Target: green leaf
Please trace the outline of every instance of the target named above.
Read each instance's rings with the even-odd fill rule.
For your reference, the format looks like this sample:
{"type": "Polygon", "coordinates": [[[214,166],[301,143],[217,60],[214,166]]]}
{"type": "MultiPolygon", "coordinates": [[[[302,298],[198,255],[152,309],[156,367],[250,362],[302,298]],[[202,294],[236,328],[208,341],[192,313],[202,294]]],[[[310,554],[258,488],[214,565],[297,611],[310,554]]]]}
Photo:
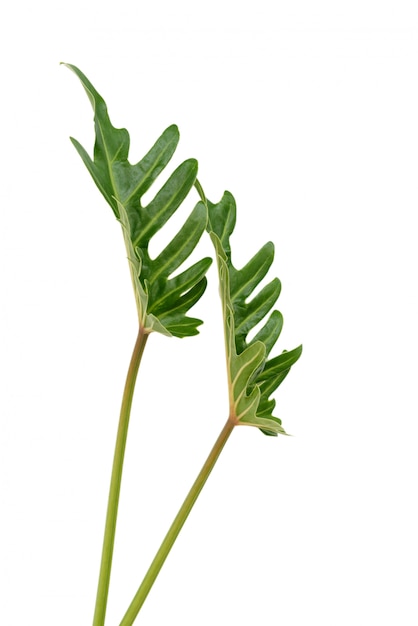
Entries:
{"type": "Polygon", "coordinates": [[[64,64],[78,76],[88,96],[94,111],[95,141],[92,158],[76,139],[71,138],[72,142],[102,194],[111,207],[122,227],[140,324],[146,332],[156,331],[171,336],[183,337],[197,334],[201,320],[186,316],[189,309],[199,300],[206,287],[205,273],[212,262],[210,258],[203,259],[175,276],[171,275],[182,266],[196,246],[207,225],[207,207],[202,201],[197,204],[178,233],[155,259],[149,256],[149,244],[151,239],[167,222],[184,200],[195,183],[197,174],[197,161],[190,158],[179,165],[149,203],[143,207],[142,198],[169,162],[177,146],[179,139],[178,128],[174,125],[167,128],[144,157],[136,165],[128,161],[130,141],[127,129],[117,129],[110,122],[106,103],[84,74],[74,65],[64,64]]]}
{"type": "Polygon", "coordinates": [[[241,270],[237,270],[232,263],[230,237],[235,227],[236,217],[236,207],[234,197],[226,191],[218,205],[207,201],[208,209],[208,230],[215,248],[218,267],[224,323],[229,388],[230,418],[237,424],[243,424],[257,427],[266,435],[286,434],[279,418],[273,416],[275,401],[270,397],[287,375],[291,367],[301,355],[302,346],[268,360],[269,355],[281,332],[283,324],[283,317],[279,311],[271,311],[280,293],[280,281],[276,278],[270,281],[254,295],[254,291],[266,275],[274,259],[274,245],[270,242],[264,245],[241,270]],[[248,341],[248,335],[268,314],[269,316],[252,340],[248,341]]]}

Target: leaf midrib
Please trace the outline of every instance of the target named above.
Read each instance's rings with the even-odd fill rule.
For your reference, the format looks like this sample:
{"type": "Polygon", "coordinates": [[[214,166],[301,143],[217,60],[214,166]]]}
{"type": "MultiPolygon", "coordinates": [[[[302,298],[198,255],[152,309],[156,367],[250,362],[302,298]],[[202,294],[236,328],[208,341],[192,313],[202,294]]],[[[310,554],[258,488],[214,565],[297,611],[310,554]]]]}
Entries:
{"type": "MultiPolygon", "coordinates": [[[[100,134],[102,139],[102,143],[105,149],[106,159],[107,166],[112,187],[114,192],[114,196],[118,202],[122,202],[122,201],[117,191],[115,179],[113,173],[112,165],[113,161],[109,157],[108,143],[105,140],[105,136],[100,119],[97,114],[96,120],[97,118],[97,123],[100,130],[100,134]]],[[[122,144],[121,144],[117,153],[118,154],[122,147],[122,144]]]]}

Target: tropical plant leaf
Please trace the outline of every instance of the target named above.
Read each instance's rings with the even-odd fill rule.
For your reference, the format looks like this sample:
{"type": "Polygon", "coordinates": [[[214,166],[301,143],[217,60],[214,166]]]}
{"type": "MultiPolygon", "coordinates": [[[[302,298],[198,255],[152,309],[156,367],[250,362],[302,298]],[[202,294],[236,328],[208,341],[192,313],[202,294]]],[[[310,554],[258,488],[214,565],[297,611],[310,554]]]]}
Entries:
{"type": "Polygon", "coordinates": [[[202,321],[185,315],[198,300],[206,289],[206,272],[211,263],[211,258],[204,258],[179,274],[172,276],[187,259],[196,246],[207,225],[207,207],[202,201],[197,204],[178,233],[156,258],[151,258],[149,252],[149,241],[167,222],[184,200],[195,183],[197,172],[197,162],[193,159],[186,160],[178,166],[152,200],[145,207],[140,200],[171,159],[179,140],[179,133],[175,124],[167,128],[142,160],[135,164],[128,162],[130,140],[127,129],[117,129],[110,122],[106,103],[83,73],[73,65],[65,64],[78,76],[94,109],[95,139],[93,159],[75,138],[71,140],[99,189],[111,207],[123,230],[140,324],[146,332],[157,331],[169,336],[183,337],[197,334],[197,328],[202,321]]]}
{"type": "Polygon", "coordinates": [[[218,266],[224,322],[230,408],[230,418],[237,424],[256,426],[265,434],[270,435],[285,434],[280,419],[274,416],[275,400],[270,397],[287,375],[291,367],[301,356],[302,346],[268,360],[269,355],[280,334],[283,324],[283,318],[279,311],[273,310],[254,338],[248,341],[248,335],[252,329],[268,315],[280,294],[280,282],[276,277],[254,295],[254,291],[266,275],[273,261],[274,255],[274,247],[272,243],[266,243],[240,271],[232,265],[230,239],[236,223],[236,205],[233,196],[226,191],[218,205],[207,201],[208,209],[208,229],[215,248],[218,266]]]}

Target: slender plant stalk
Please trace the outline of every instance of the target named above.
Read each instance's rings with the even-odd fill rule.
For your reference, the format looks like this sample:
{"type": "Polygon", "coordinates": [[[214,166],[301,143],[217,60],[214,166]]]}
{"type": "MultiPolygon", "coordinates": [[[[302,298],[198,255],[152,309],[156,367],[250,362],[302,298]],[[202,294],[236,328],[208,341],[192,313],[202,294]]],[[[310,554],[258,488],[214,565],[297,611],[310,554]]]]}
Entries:
{"type": "Polygon", "coordinates": [[[138,334],[128,370],[123,396],[114,455],[109,494],[101,561],[94,617],[93,626],[104,626],[105,620],[115,537],[117,516],[124,458],[133,396],[138,370],[149,333],[140,328],[138,334]]]}
{"type": "Polygon", "coordinates": [[[235,425],[231,419],[228,419],[213,447],[207,459],[174,520],[144,578],[136,594],[122,620],[119,626],[131,626],[134,622],[166,559],[188,516],[211,472],[219,456],[235,425]]]}

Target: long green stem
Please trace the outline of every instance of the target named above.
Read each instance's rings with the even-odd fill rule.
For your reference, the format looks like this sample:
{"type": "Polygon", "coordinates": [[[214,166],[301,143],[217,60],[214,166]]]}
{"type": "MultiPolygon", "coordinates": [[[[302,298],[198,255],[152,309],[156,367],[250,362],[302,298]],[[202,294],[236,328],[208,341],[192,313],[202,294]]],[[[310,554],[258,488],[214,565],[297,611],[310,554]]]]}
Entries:
{"type": "Polygon", "coordinates": [[[140,327],[128,370],[123,396],[113,462],[109,493],[101,562],[95,608],[93,626],[104,626],[107,604],[116,527],[120,491],[125,450],[132,402],[137,375],[143,352],[149,335],[140,327]]]}
{"type": "Polygon", "coordinates": [[[228,419],[199,474],[189,492],[162,543],[137,592],[119,626],[131,626],[135,620],[171,549],[214,466],[222,450],[234,427],[234,422],[228,419]]]}

